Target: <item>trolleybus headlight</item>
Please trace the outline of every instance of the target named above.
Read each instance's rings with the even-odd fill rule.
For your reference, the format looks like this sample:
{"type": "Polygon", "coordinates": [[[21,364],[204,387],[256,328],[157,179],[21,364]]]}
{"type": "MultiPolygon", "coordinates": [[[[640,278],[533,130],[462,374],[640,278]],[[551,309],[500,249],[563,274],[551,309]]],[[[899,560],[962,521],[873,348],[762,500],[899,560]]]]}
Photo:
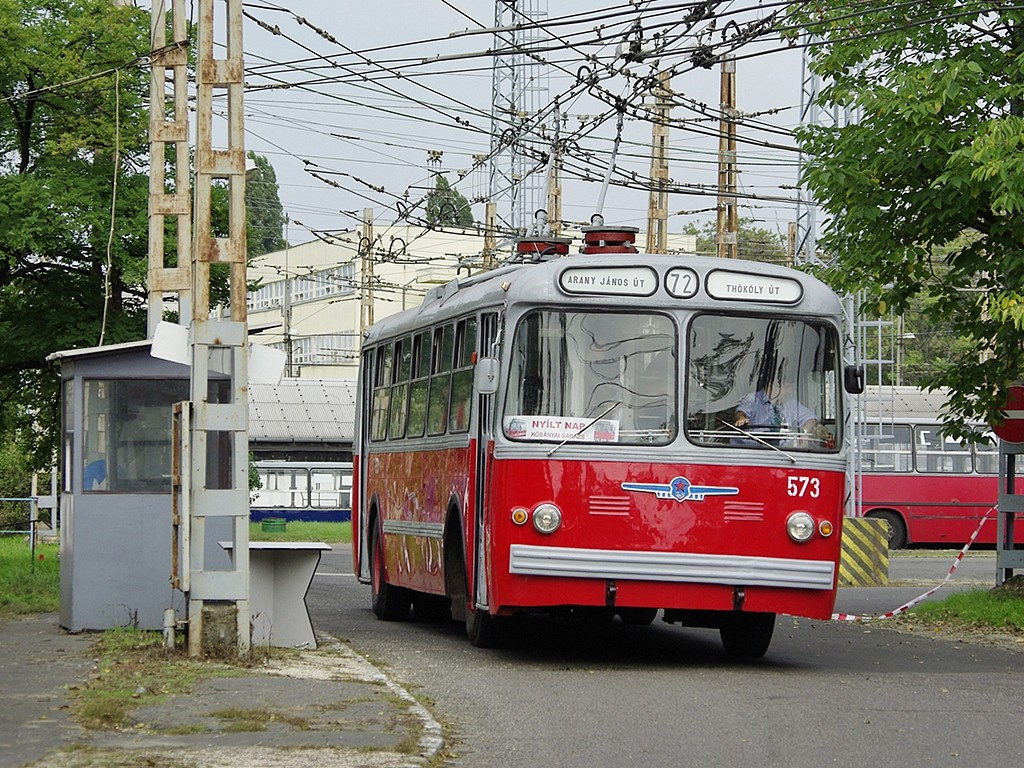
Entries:
{"type": "Polygon", "coordinates": [[[821,535],[826,538],[832,535],[834,531],[834,526],[830,521],[826,520],[822,520],[818,526],[818,530],[821,535]]]}
{"type": "Polygon", "coordinates": [[[559,509],[554,504],[548,503],[538,505],[534,510],[532,518],[535,529],[540,533],[549,534],[555,532],[560,527],[562,520],[562,515],[559,509]]]}
{"type": "Polygon", "coordinates": [[[788,534],[795,542],[806,542],[813,536],[815,528],[814,520],[807,512],[797,512],[790,515],[786,524],[788,534]]]}

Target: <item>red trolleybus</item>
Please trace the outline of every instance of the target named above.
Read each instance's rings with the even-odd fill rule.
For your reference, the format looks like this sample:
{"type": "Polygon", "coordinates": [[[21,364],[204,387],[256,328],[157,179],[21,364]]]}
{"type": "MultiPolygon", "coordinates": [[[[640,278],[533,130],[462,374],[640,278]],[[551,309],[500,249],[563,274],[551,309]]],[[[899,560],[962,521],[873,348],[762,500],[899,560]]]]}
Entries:
{"type": "MultiPolygon", "coordinates": [[[[887,520],[890,527],[890,549],[896,549],[912,544],[940,544],[960,546],[966,543],[998,499],[998,446],[988,427],[976,426],[988,439],[974,444],[942,434],[941,411],[947,400],[943,391],[927,392],[914,387],[870,387],[865,391],[861,446],[860,508],[862,516],[887,520]]],[[[994,519],[981,530],[976,542],[982,544],[994,544],[998,535],[994,519]]]]}
{"type": "Polygon", "coordinates": [[[400,620],[410,615],[465,621],[470,642],[483,647],[500,642],[506,617],[525,612],[590,611],[629,623],[650,623],[660,609],[666,622],[717,628],[728,655],[762,656],[770,643],[777,612],[826,620],[833,612],[845,491],[844,391],[857,377],[841,367],[839,300],[826,286],[807,274],[761,263],[665,255],[584,254],[515,264],[433,288],[419,308],[384,319],[367,329],[362,353],[354,459],[354,569],[359,580],[372,585],[372,610],[382,620],[400,620]],[[773,393],[776,414],[737,413],[747,397],[775,391],[781,383],[800,410],[773,393]]]}

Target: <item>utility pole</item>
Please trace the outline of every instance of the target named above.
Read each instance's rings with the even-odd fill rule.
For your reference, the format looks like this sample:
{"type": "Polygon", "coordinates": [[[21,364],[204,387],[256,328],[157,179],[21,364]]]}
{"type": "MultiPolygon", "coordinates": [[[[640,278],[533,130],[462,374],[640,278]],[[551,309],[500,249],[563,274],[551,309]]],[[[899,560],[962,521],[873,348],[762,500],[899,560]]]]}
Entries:
{"type": "Polygon", "coordinates": [[[150,171],[148,217],[148,298],[147,337],[152,339],[162,318],[164,293],[176,293],[181,323],[191,316],[191,207],[188,116],[188,34],[184,1],[172,2],[172,18],[169,28],[165,0],[156,0],[151,8],[151,68],[149,133],[150,153],[150,171]],[[164,223],[167,216],[174,217],[176,224],[176,267],[165,267],[164,223]],[[168,143],[174,147],[173,192],[168,191],[166,181],[166,150],[168,143]],[[171,99],[167,97],[166,82],[169,77],[172,87],[171,99]]]}
{"type": "Polygon", "coordinates": [[[374,239],[373,228],[373,208],[363,208],[362,234],[360,241],[362,286],[361,299],[361,331],[365,331],[368,327],[374,323],[374,277],[373,244],[374,239]]]}
{"type": "Polygon", "coordinates": [[[285,375],[289,378],[293,377],[293,354],[291,328],[292,320],[291,293],[291,276],[289,270],[289,252],[290,248],[289,233],[290,217],[286,213],[285,220],[284,282],[283,289],[283,338],[285,349],[285,375]]]}
{"type": "Polygon", "coordinates": [[[187,436],[189,535],[188,647],[190,656],[221,655],[233,649],[245,656],[250,648],[248,445],[248,381],[245,176],[243,89],[242,0],[199,0],[196,82],[195,225],[192,254],[193,296],[189,342],[191,357],[191,379],[187,436]],[[226,264],[229,268],[229,318],[210,319],[211,264],[226,264]],[[229,192],[228,237],[214,236],[210,193],[216,180],[226,181],[229,192]],[[213,107],[215,95],[224,97],[227,120],[226,147],[213,146],[213,107]],[[208,568],[206,553],[227,537],[230,543],[230,569],[208,568]],[[224,52],[223,58],[215,57],[214,30],[223,30],[227,37],[216,46],[224,52]],[[226,16],[215,25],[215,7],[226,16]],[[228,388],[223,397],[214,396],[226,383],[228,388]]]}
{"type": "Polygon", "coordinates": [[[737,199],[736,108],[736,64],[734,56],[727,56],[721,63],[721,114],[719,152],[717,224],[718,257],[737,258],[738,254],[737,240],[738,222],[736,199],[737,199]]]}
{"type": "Polygon", "coordinates": [[[553,160],[547,194],[547,209],[549,213],[549,221],[554,237],[560,235],[562,217],[561,213],[562,203],[561,174],[561,149],[557,140],[552,148],[553,160]]]}
{"type": "Polygon", "coordinates": [[[488,201],[485,206],[485,222],[484,241],[482,265],[484,271],[493,270],[496,266],[496,259],[495,255],[496,247],[496,226],[497,216],[495,203],[488,201]]]}
{"type": "Polygon", "coordinates": [[[671,103],[670,98],[670,71],[666,70],[659,73],[657,86],[653,89],[654,101],[654,119],[652,124],[651,187],[649,198],[646,249],[648,253],[667,253],[668,197],[667,187],[669,178],[668,165],[668,140],[671,103]]]}

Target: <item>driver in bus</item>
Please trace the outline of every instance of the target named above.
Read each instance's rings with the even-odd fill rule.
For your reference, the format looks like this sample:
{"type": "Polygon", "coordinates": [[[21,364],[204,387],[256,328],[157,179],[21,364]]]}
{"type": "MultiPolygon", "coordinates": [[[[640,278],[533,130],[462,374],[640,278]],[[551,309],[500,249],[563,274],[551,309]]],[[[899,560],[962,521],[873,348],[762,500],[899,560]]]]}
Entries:
{"type": "Polygon", "coordinates": [[[799,437],[805,437],[813,433],[818,423],[816,414],[794,396],[795,386],[793,380],[780,378],[771,380],[766,387],[743,397],[740,401],[734,417],[734,425],[742,429],[752,429],[765,430],[776,433],[791,431],[797,432],[799,437]]]}

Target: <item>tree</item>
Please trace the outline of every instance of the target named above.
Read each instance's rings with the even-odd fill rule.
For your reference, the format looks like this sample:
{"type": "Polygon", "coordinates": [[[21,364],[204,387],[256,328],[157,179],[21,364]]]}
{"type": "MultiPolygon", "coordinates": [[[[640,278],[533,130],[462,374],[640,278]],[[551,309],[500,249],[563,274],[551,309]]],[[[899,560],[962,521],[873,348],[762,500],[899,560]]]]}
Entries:
{"type": "Polygon", "coordinates": [[[279,194],[275,171],[267,159],[250,151],[246,156],[255,163],[255,168],[247,174],[246,187],[247,231],[247,256],[250,260],[255,257],[284,249],[287,244],[282,234],[285,218],[279,194]]]}
{"type": "Polygon", "coordinates": [[[947,386],[953,391],[945,422],[952,433],[965,418],[998,419],[1008,384],[1024,377],[1024,215],[1024,10],[1019,6],[975,0],[943,0],[914,4],[862,0],[839,2],[791,3],[789,20],[809,35],[811,66],[824,83],[817,100],[822,107],[849,110],[857,119],[846,126],[807,126],[796,132],[802,148],[811,159],[803,178],[827,216],[826,228],[819,242],[828,266],[824,275],[838,290],[867,296],[863,311],[903,313],[918,296],[923,318],[961,341],[940,366],[924,378],[927,387],[947,386]]]}
{"type": "Polygon", "coordinates": [[[115,5],[107,0],[68,0],[59,4],[39,0],[0,0],[0,96],[0,221],[0,333],[6,341],[0,348],[0,432],[7,441],[20,434],[36,442],[36,466],[48,466],[58,430],[58,379],[44,360],[55,350],[121,341],[145,336],[144,280],[147,249],[147,116],[148,70],[141,66],[150,46],[147,14],[129,5],[115,5]]]}
{"type": "MultiPolygon", "coordinates": [[[[754,227],[749,220],[740,220],[738,224],[737,239],[737,250],[738,258],[779,264],[789,264],[785,241],[780,234],[769,229],[754,227]]],[[[707,221],[701,228],[691,222],[684,229],[684,233],[695,235],[697,239],[697,253],[707,255],[718,255],[717,223],[707,221]]]]}
{"type": "MultiPolygon", "coordinates": [[[[148,12],[107,0],[0,0],[0,189],[0,335],[0,441],[19,444],[33,454],[32,466],[49,467],[59,435],[59,378],[45,360],[54,351],[145,339],[148,254],[148,121],[150,28],[148,12]]],[[[248,229],[255,249],[281,247],[282,216],[274,172],[265,158],[253,155],[256,167],[247,207],[248,229]]],[[[227,191],[214,184],[213,227],[222,234],[227,228],[227,191]]],[[[173,264],[175,233],[170,220],[166,233],[167,264],[173,264]]],[[[211,300],[226,298],[223,273],[219,285],[211,285],[211,300]]]]}
{"type": "Polygon", "coordinates": [[[426,200],[426,219],[428,227],[465,226],[472,226],[474,219],[468,200],[460,193],[451,187],[446,178],[440,173],[435,176],[435,188],[428,193],[426,200]]]}

